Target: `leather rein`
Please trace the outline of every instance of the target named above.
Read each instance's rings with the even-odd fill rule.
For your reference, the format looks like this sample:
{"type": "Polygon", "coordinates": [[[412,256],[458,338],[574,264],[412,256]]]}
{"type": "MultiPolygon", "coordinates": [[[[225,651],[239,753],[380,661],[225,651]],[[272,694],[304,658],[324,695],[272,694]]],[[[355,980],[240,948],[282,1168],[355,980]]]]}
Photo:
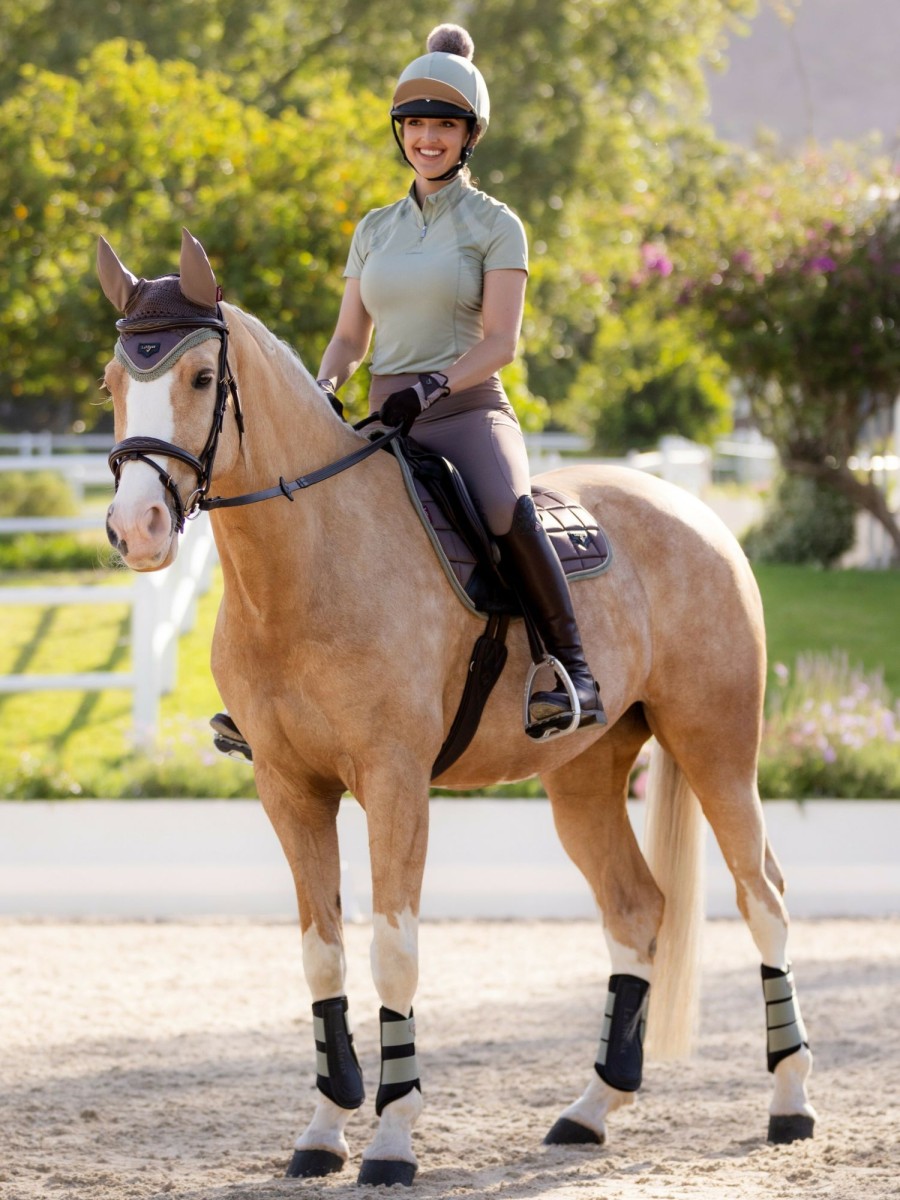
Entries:
{"type": "MultiPolygon", "coordinates": [[[[135,436],[116,443],[107,458],[118,490],[122,466],[129,461],[140,460],[154,469],[174,502],[173,522],[178,532],[183,533],[185,521],[194,517],[201,511],[242,506],[282,496],[294,501],[293,494],[340,473],[369,457],[402,434],[403,426],[397,426],[374,438],[359,449],[326,466],[288,481],[280,476],[277,484],[268,488],[231,497],[209,497],[215,459],[228,401],[230,395],[240,440],[244,433],[244,420],[236,381],[228,363],[228,327],[217,305],[217,317],[206,319],[194,317],[128,322],[128,333],[158,331],[189,327],[208,327],[221,331],[217,394],[210,430],[205,445],[199,456],[165,440],[147,436],[135,436]],[[174,478],[152,458],[152,454],[176,459],[188,465],[197,476],[197,485],[185,503],[174,478]]],[[[353,426],[358,431],[378,417],[374,414],[353,426]]]]}

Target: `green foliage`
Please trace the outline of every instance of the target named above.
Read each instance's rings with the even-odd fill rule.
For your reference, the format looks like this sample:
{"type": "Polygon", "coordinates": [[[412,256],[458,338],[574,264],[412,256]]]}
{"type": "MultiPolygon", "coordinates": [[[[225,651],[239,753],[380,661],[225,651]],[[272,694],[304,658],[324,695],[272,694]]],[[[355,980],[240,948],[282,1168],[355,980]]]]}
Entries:
{"type": "Polygon", "coordinates": [[[53,535],[38,533],[0,536],[0,571],[71,570],[89,569],[100,565],[109,565],[113,558],[113,553],[105,540],[97,536],[53,535]]]}
{"type": "Polygon", "coordinates": [[[787,475],[780,479],[769,509],[762,522],[745,534],[742,545],[751,561],[782,563],[814,563],[826,568],[831,566],[853,547],[855,539],[855,510],[853,504],[844,496],[814,479],[787,475]]]}
{"type": "Polygon", "coordinates": [[[769,691],[769,711],[765,724],[759,770],[760,792],[767,799],[831,797],[849,799],[900,798],[900,705],[892,700],[880,672],[868,673],[849,666],[846,654],[799,656],[793,671],[777,663],[777,685],[769,691]]]}
{"type": "Polygon", "coordinates": [[[3,487],[0,493],[0,516],[8,517],[49,516],[67,516],[76,515],[78,505],[70,484],[58,473],[51,471],[9,471],[2,474],[3,487]]]}
{"type": "MultiPolygon", "coordinates": [[[[335,320],[350,232],[364,210],[402,195],[408,180],[390,141],[386,112],[393,82],[401,66],[420,50],[436,15],[425,0],[409,0],[401,29],[387,0],[337,0],[325,10],[305,0],[266,0],[251,9],[228,0],[161,0],[150,7],[127,0],[4,0],[0,27],[0,150],[9,168],[0,182],[0,234],[7,252],[0,264],[0,423],[33,427],[95,424],[102,414],[93,385],[108,355],[111,317],[95,283],[93,261],[97,233],[106,234],[131,268],[144,275],[172,269],[179,224],[186,223],[209,250],[229,297],[254,312],[314,365],[335,320]]],[[[701,161],[702,60],[719,54],[724,28],[752,10],[752,0],[649,0],[611,5],[602,0],[530,0],[512,9],[506,0],[485,0],[476,10],[457,2],[439,16],[469,24],[492,93],[494,120],[473,165],[484,186],[521,212],[530,229],[534,266],[515,406],[529,425],[543,421],[550,401],[564,394],[581,354],[590,354],[598,317],[614,292],[616,276],[630,272],[643,229],[670,203],[685,161],[701,161]]],[[[350,412],[359,411],[366,381],[364,371],[347,390],[350,412]]]]}
{"type": "Polygon", "coordinates": [[[90,425],[98,418],[94,380],[102,371],[112,340],[112,314],[97,285],[94,264],[98,233],[108,235],[125,263],[146,275],[171,271],[177,254],[179,226],[186,224],[207,246],[228,298],[255,312],[278,334],[294,341],[307,361],[315,360],[332,330],[342,287],[336,263],[343,263],[357,215],[365,205],[393,200],[403,176],[369,154],[365,143],[384,122],[376,104],[364,102],[359,112],[349,98],[346,74],[320,77],[321,95],[304,118],[288,108],[277,120],[224,94],[219,78],[183,62],[156,63],[137,45],[107,42],[91,52],[79,81],[26,67],[21,87],[0,107],[0,150],[11,167],[0,183],[0,234],[7,248],[0,265],[0,359],[0,393],[14,397],[5,419],[23,418],[23,397],[41,398],[90,425]]]}
{"type": "Polygon", "coordinates": [[[566,402],[556,407],[553,415],[578,431],[592,436],[595,447],[605,455],[621,455],[632,449],[653,447],[663,435],[679,435],[701,442],[710,442],[729,427],[731,403],[727,372],[722,361],[708,354],[687,321],[677,315],[657,318],[655,312],[638,302],[620,312],[610,311],[601,320],[590,358],[582,363],[566,402]]]}

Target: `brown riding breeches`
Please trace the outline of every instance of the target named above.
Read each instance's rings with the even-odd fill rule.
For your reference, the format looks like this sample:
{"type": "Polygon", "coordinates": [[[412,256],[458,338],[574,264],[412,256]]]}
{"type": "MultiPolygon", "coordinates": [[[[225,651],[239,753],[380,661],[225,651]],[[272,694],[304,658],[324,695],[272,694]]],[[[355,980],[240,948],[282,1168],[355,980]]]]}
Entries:
{"type": "MultiPolygon", "coordinates": [[[[422,446],[450,460],[460,473],[490,532],[496,536],[508,533],[512,523],[513,511],[519,497],[530,494],[530,470],[523,435],[517,419],[497,377],[493,376],[482,384],[437,401],[416,420],[410,435],[422,446]]],[[[371,412],[376,412],[389,394],[417,383],[418,375],[372,376],[369,400],[371,412]]]]}

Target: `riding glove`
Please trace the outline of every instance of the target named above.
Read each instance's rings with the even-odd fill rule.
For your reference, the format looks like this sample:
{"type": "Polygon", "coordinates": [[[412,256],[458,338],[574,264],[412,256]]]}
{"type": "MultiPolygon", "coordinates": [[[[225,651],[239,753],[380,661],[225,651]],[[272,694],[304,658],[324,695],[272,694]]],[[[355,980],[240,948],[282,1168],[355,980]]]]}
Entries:
{"type": "Polygon", "coordinates": [[[419,374],[417,383],[409,387],[390,394],[384,402],[379,412],[380,419],[385,426],[402,426],[404,433],[408,432],[416,418],[436,401],[449,395],[450,390],[447,384],[447,376],[440,372],[419,374]]]}
{"type": "Polygon", "coordinates": [[[343,406],[330,379],[327,378],[316,381],[319,388],[325,395],[331,404],[337,415],[343,419],[343,406]]]}

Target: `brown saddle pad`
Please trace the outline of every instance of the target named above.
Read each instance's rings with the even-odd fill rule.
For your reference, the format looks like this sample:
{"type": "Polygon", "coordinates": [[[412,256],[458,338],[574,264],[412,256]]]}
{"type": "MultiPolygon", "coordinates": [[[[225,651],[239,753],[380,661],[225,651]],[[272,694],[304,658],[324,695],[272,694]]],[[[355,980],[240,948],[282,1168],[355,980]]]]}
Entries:
{"type": "MultiPolygon", "coordinates": [[[[600,574],[611,566],[612,552],[608,538],[594,517],[584,507],[558,491],[535,484],[532,494],[538,514],[570,582],[600,574]]],[[[448,518],[441,505],[433,496],[424,480],[415,477],[413,485],[422,513],[427,520],[434,544],[447,570],[464,593],[469,603],[479,611],[517,611],[517,607],[502,587],[494,588],[489,581],[491,570],[481,570],[484,564],[448,518]]]]}

